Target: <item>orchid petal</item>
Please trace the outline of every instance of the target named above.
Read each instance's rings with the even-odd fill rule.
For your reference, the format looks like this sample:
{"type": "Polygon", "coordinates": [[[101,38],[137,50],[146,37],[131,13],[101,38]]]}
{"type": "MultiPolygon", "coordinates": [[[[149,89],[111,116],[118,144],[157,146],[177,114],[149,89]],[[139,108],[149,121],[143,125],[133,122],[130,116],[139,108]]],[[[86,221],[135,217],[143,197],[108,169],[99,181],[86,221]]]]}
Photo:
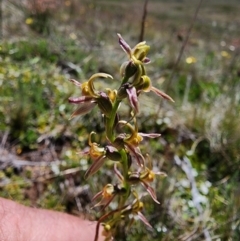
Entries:
{"type": "Polygon", "coordinates": [[[155,133],[140,133],[139,131],[139,134],[143,137],[153,138],[157,138],[161,136],[161,134],[155,133]]]}
{"type": "Polygon", "coordinates": [[[95,200],[96,199],[101,196],[102,196],[101,200],[97,204],[92,207],[93,208],[99,206],[103,206],[100,211],[104,210],[110,203],[116,195],[114,186],[111,184],[107,184],[103,189],[103,190],[95,195],[93,199],[95,200]]]}
{"type": "Polygon", "coordinates": [[[85,175],[85,179],[86,179],[91,175],[95,174],[100,168],[103,165],[106,158],[106,156],[104,155],[102,156],[101,156],[93,162],[93,163],[90,167],[86,172],[85,175]]]}
{"type": "Polygon", "coordinates": [[[93,74],[90,78],[89,81],[91,82],[93,80],[97,78],[102,78],[100,77],[105,78],[109,78],[113,79],[113,78],[110,74],[104,73],[95,73],[97,74],[93,74]]]}
{"type": "Polygon", "coordinates": [[[79,97],[76,98],[72,97],[71,97],[68,99],[70,103],[78,104],[83,103],[90,102],[92,102],[90,101],[95,102],[93,98],[90,96],[83,96],[79,97]]]}
{"type": "Polygon", "coordinates": [[[99,95],[100,94],[96,91],[95,90],[93,83],[93,81],[97,78],[109,78],[113,79],[114,78],[110,75],[105,73],[96,73],[91,76],[89,80],[83,83],[82,84],[81,89],[82,87],[82,94],[88,96],[92,96],[90,97],[97,98],[99,95]]]}
{"type": "Polygon", "coordinates": [[[97,199],[102,196],[103,191],[101,191],[96,194],[94,196],[91,201],[93,202],[97,199]]]}
{"type": "Polygon", "coordinates": [[[158,171],[160,172],[155,172],[155,175],[159,175],[163,177],[167,177],[167,174],[164,172],[158,171]]]}
{"type": "Polygon", "coordinates": [[[90,148],[88,147],[84,148],[84,149],[85,150],[77,152],[77,154],[82,155],[89,155],[90,148]]]}
{"type": "Polygon", "coordinates": [[[129,145],[134,146],[132,147],[137,147],[139,144],[143,139],[141,135],[139,135],[138,131],[137,122],[136,124],[136,120],[134,117],[134,126],[133,126],[129,123],[125,121],[120,121],[117,123],[123,124],[129,128],[132,133],[132,134],[125,138],[124,137],[124,142],[125,142],[129,145]]]}
{"type": "Polygon", "coordinates": [[[139,43],[133,48],[132,53],[133,55],[137,60],[142,62],[145,59],[148,52],[150,48],[150,46],[146,45],[146,41],[144,41],[139,43]]]}
{"type": "Polygon", "coordinates": [[[81,83],[74,79],[70,79],[69,81],[70,81],[75,85],[79,87],[81,87],[81,83]]]}
{"type": "Polygon", "coordinates": [[[95,135],[97,133],[93,131],[89,134],[88,142],[89,146],[92,146],[93,144],[92,139],[92,135],[95,135]]]}
{"type": "Polygon", "coordinates": [[[108,117],[110,117],[110,115],[112,111],[112,103],[110,99],[109,98],[106,93],[102,92],[100,92],[98,97],[96,101],[100,110],[102,111],[102,113],[108,117]]]}
{"type": "Polygon", "coordinates": [[[116,195],[112,195],[112,196],[106,199],[102,198],[99,202],[92,207],[91,206],[92,209],[99,206],[104,206],[98,211],[102,211],[109,205],[116,195]]]}
{"type": "Polygon", "coordinates": [[[131,106],[136,114],[137,112],[138,114],[139,110],[138,103],[137,92],[135,87],[131,87],[131,88],[126,89],[127,95],[128,93],[128,98],[131,106]]]}
{"type": "Polygon", "coordinates": [[[151,60],[147,57],[146,56],[143,60],[143,63],[147,64],[151,62],[151,60]]]}
{"type": "Polygon", "coordinates": [[[153,164],[151,159],[149,155],[150,154],[146,154],[146,156],[148,164],[149,170],[147,167],[148,172],[150,172],[148,171],[153,169],[153,164]]]}
{"type": "Polygon", "coordinates": [[[92,102],[88,102],[90,103],[86,103],[78,108],[78,109],[73,112],[70,118],[71,119],[76,116],[81,115],[83,115],[89,112],[95,107],[96,103],[92,102]]]}
{"type": "Polygon", "coordinates": [[[126,142],[126,145],[130,152],[136,159],[139,166],[143,167],[144,165],[144,160],[145,160],[142,154],[141,153],[140,149],[137,147],[135,147],[131,145],[128,145],[126,142]]]}
{"type": "Polygon", "coordinates": [[[147,191],[155,202],[158,204],[160,204],[160,203],[157,199],[155,191],[152,187],[145,182],[143,181],[141,181],[141,184],[145,187],[147,191]]]}
{"type": "Polygon", "coordinates": [[[119,43],[121,47],[124,51],[125,52],[131,57],[131,48],[122,37],[120,34],[117,34],[119,38],[119,43]]]}
{"type": "Polygon", "coordinates": [[[175,102],[170,96],[158,89],[152,86],[151,89],[153,92],[159,96],[161,96],[161,97],[171,101],[174,102],[175,102]]]}
{"type": "Polygon", "coordinates": [[[141,212],[138,212],[137,215],[142,222],[148,227],[151,229],[153,229],[153,228],[145,217],[141,212]]]}
{"type": "Polygon", "coordinates": [[[115,147],[107,145],[105,148],[106,152],[106,157],[111,160],[114,161],[121,161],[122,157],[121,155],[115,147]]]}
{"type": "Polygon", "coordinates": [[[122,181],[124,181],[124,179],[122,175],[118,169],[117,168],[117,163],[115,163],[114,167],[114,171],[118,178],[122,181]]]}
{"type": "Polygon", "coordinates": [[[108,199],[103,201],[105,202],[101,204],[99,202],[99,205],[105,205],[99,210],[102,211],[109,205],[116,195],[111,195],[113,196],[108,199]]]}

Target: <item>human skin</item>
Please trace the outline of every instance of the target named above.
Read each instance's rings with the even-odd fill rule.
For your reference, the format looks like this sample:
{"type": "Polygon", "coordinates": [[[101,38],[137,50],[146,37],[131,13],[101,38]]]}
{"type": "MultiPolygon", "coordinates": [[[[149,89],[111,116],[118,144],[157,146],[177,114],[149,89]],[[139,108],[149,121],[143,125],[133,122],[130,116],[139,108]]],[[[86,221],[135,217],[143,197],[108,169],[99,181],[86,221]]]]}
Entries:
{"type": "MultiPolygon", "coordinates": [[[[93,241],[95,234],[96,222],[92,222],[73,216],[63,213],[52,211],[34,208],[26,207],[10,200],[0,198],[0,241],[93,241]]],[[[103,237],[99,237],[99,241],[103,241],[105,239],[103,237]]]]}

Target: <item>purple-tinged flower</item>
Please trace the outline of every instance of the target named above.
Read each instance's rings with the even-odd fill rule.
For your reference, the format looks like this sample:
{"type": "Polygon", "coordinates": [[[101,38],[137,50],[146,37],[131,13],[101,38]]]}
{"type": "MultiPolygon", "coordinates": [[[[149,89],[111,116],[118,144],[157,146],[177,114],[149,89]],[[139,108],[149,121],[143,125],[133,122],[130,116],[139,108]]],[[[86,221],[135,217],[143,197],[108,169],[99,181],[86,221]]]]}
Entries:
{"type": "Polygon", "coordinates": [[[134,221],[131,216],[133,216],[139,218],[145,225],[151,229],[152,229],[152,227],[145,217],[141,212],[144,206],[143,202],[141,202],[136,192],[134,190],[133,193],[134,197],[135,195],[135,199],[132,204],[126,205],[122,207],[112,211],[106,214],[101,217],[100,218],[97,223],[96,232],[94,241],[98,240],[99,227],[101,223],[103,227],[103,230],[102,235],[108,240],[109,240],[114,236],[115,230],[115,229],[119,223],[120,222],[124,219],[126,218],[130,218],[130,220],[134,221]],[[104,222],[104,220],[110,217],[111,215],[112,217],[106,222],[104,222]]]}
{"type": "Polygon", "coordinates": [[[117,98],[121,100],[127,97],[129,101],[130,105],[132,108],[134,113],[137,114],[139,111],[138,101],[137,92],[135,87],[129,83],[124,83],[119,89],[117,93],[117,98]]]}
{"type": "Polygon", "coordinates": [[[152,91],[159,96],[165,99],[170,100],[170,101],[175,102],[170,96],[160,90],[155,87],[151,86],[151,91],[152,91]]]}
{"type": "MultiPolygon", "coordinates": [[[[119,39],[119,43],[122,48],[128,55],[130,59],[130,62],[123,65],[121,72],[123,76],[123,68],[125,68],[125,73],[126,71],[126,67],[130,63],[133,63],[136,67],[135,75],[134,75],[132,83],[133,85],[136,89],[138,94],[142,91],[147,92],[152,91],[159,96],[160,96],[173,102],[174,102],[172,98],[160,90],[152,86],[150,78],[146,75],[144,66],[142,65],[150,62],[150,59],[146,56],[150,48],[146,43],[145,41],[139,43],[132,49],[122,37],[119,33],[118,35],[119,39]]],[[[130,102],[132,107],[133,106],[134,106],[132,102],[130,102]]],[[[136,99],[135,102],[136,104],[136,99]]]]}
{"type": "Polygon", "coordinates": [[[115,163],[114,166],[114,171],[120,181],[123,182],[124,180],[124,178],[120,172],[117,168],[117,163],[115,163]]]}
{"type": "Polygon", "coordinates": [[[105,187],[92,198],[92,202],[93,202],[99,198],[100,196],[101,198],[101,200],[91,208],[95,208],[95,207],[104,205],[104,208],[103,206],[102,210],[106,208],[110,203],[116,195],[116,193],[114,189],[114,186],[111,184],[107,184],[105,187]]]}
{"type": "Polygon", "coordinates": [[[152,162],[148,154],[146,155],[148,162],[148,166],[149,167],[145,166],[143,171],[140,172],[140,179],[146,182],[153,182],[155,177],[155,175],[167,176],[166,173],[159,171],[153,171],[153,167],[152,162]]]}
{"type": "Polygon", "coordinates": [[[132,192],[136,199],[133,202],[133,203],[124,208],[121,212],[122,215],[129,215],[131,214],[138,217],[145,225],[151,229],[152,229],[152,227],[151,225],[145,217],[141,212],[143,209],[144,205],[142,201],[140,201],[140,200],[137,193],[134,191],[132,192]]]}
{"type": "Polygon", "coordinates": [[[155,202],[159,204],[160,204],[157,198],[155,191],[149,184],[149,183],[154,181],[155,175],[159,175],[166,176],[166,174],[162,172],[154,172],[152,169],[152,163],[150,160],[149,156],[147,154],[147,158],[149,162],[149,168],[145,166],[144,166],[143,170],[142,170],[138,172],[129,172],[128,175],[128,180],[129,182],[134,184],[139,182],[145,187],[147,191],[155,202]]]}
{"type": "Polygon", "coordinates": [[[103,92],[101,92],[100,91],[98,99],[97,97],[96,99],[96,103],[97,103],[99,108],[105,116],[110,117],[112,110],[112,103],[107,94],[103,92]]]}
{"type": "Polygon", "coordinates": [[[76,116],[81,115],[87,114],[89,112],[93,109],[96,105],[97,104],[95,99],[89,96],[81,96],[83,97],[74,98],[70,97],[69,100],[70,103],[79,104],[80,104],[80,107],[75,110],[72,114],[70,118],[70,119],[76,116]]]}
{"type": "Polygon", "coordinates": [[[139,111],[138,101],[136,88],[133,86],[127,89],[126,90],[126,91],[128,95],[128,99],[131,106],[135,114],[137,114],[139,111]]]}
{"type": "Polygon", "coordinates": [[[90,149],[82,154],[88,154],[93,161],[93,163],[86,172],[85,175],[86,180],[90,175],[91,175],[95,174],[101,167],[104,163],[106,159],[109,159],[113,161],[119,161],[121,160],[121,156],[117,149],[115,147],[108,145],[104,147],[99,147],[99,144],[96,143],[91,141],[91,138],[93,134],[97,134],[95,132],[91,132],[89,136],[89,143],[90,149]]]}
{"type": "Polygon", "coordinates": [[[101,147],[98,146],[100,145],[96,143],[91,141],[91,138],[93,134],[97,134],[95,132],[91,132],[89,136],[89,144],[90,148],[88,152],[84,154],[89,154],[89,155],[93,161],[93,163],[86,172],[85,175],[86,180],[90,175],[92,175],[98,171],[103,164],[106,158],[106,152],[105,148],[101,147]]]}
{"type": "Polygon", "coordinates": [[[143,65],[149,63],[150,59],[145,55],[147,55],[150,48],[146,43],[146,41],[138,43],[132,50],[131,48],[122,37],[119,33],[118,35],[119,39],[119,43],[121,47],[127,54],[129,58],[129,62],[124,63],[120,70],[121,75],[127,78],[128,79],[133,76],[133,82],[132,80],[133,85],[137,84],[138,83],[141,76],[146,74],[145,73],[145,69],[143,65]]]}
{"type": "Polygon", "coordinates": [[[143,167],[145,159],[144,158],[139,147],[140,142],[143,140],[143,137],[154,138],[156,138],[160,136],[160,134],[156,133],[148,133],[150,134],[138,132],[137,123],[136,125],[136,121],[134,118],[135,124],[134,128],[130,123],[129,123],[125,121],[119,121],[118,124],[121,124],[129,128],[131,134],[120,134],[114,141],[113,145],[117,147],[115,148],[121,148],[125,147],[130,153],[133,157],[135,157],[137,162],[139,166],[143,167]]]}
{"type": "Polygon", "coordinates": [[[101,200],[91,208],[94,208],[98,206],[104,206],[101,208],[101,212],[103,210],[109,205],[116,195],[121,195],[126,193],[126,189],[124,188],[122,184],[118,184],[114,185],[110,184],[107,184],[103,189],[103,190],[99,192],[93,197],[92,202],[96,200],[101,197],[101,200]]]}
{"type": "Polygon", "coordinates": [[[158,133],[144,133],[138,132],[138,128],[136,123],[136,119],[134,119],[135,124],[134,127],[129,123],[125,121],[119,121],[119,124],[123,124],[123,125],[128,127],[131,133],[131,134],[126,136],[124,139],[125,143],[127,143],[132,146],[137,147],[143,139],[143,137],[154,138],[160,137],[162,135],[158,133]]]}
{"type": "Polygon", "coordinates": [[[132,54],[132,49],[131,48],[127,43],[122,37],[120,34],[117,34],[119,38],[119,43],[121,47],[124,51],[125,52],[129,55],[130,59],[132,54]]]}
{"type": "Polygon", "coordinates": [[[139,166],[144,166],[144,159],[143,155],[142,155],[139,147],[133,146],[128,143],[124,141],[126,137],[126,135],[124,134],[119,134],[116,138],[112,144],[114,144],[112,145],[118,149],[122,149],[125,148],[130,154],[131,156],[135,158],[139,166]]]}
{"type": "Polygon", "coordinates": [[[96,78],[102,78],[100,77],[107,78],[111,78],[112,80],[112,76],[108,74],[104,73],[98,73],[93,75],[92,75],[89,80],[83,83],[82,84],[77,81],[73,79],[70,80],[72,83],[81,88],[82,92],[82,96],[74,98],[72,97],[69,98],[69,102],[71,103],[80,105],[80,107],[76,110],[74,112],[71,116],[71,118],[76,116],[79,115],[83,115],[89,112],[90,112],[97,104],[104,115],[108,116],[112,109],[112,103],[109,97],[106,93],[100,91],[96,91],[94,87],[93,82],[96,78]]]}
{"type": "Polygon", "coordinates": [[[148,63],[151,61],[146,56],[150,48],[150,46],[146,45],[146,43],[145,41],[138,43],[132,50],[131,48],[127,43],[122,37],[120,34],[117,34],[119,38],[119,43],[121,47],[128,55],[130,59],[131,60],[132,60],[134,64],[139,64],[148,63]]]}

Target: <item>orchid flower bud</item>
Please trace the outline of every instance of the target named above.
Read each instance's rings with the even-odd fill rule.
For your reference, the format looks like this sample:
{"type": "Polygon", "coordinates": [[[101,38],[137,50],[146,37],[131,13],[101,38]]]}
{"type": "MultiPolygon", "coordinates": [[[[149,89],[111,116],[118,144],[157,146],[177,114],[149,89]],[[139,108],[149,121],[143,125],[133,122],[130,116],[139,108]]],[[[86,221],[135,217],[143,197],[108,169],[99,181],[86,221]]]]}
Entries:
{"type": "Polygon", "coordinates": [[[105,116],[109,117],[111,114],[112,108],[112,104],[109,98],[106,93],[102,92],[100,92],[98,98],[96,100],[97,103],[99,108],[105,116]]]}
{"type": "Polygon", "coordinates": [[[132,77],[137,71],[137,67],[136,66],[133,62],[134,61],[126,61],[128,62],[124,62],[121,67],[120,69],[120,73],[122,77],[124,77],[128,79],[132,77]]]}

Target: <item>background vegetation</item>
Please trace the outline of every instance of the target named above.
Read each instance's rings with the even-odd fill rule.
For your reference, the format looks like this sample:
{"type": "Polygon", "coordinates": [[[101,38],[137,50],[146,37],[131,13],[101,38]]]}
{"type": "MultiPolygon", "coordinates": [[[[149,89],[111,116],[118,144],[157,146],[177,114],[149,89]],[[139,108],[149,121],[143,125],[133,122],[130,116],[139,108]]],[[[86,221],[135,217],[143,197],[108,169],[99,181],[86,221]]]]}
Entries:
{"type": "MultiPolygon", "coordinates": [[[[150,54],[151,62],[148,73],[156,87],[160,87],[176,101],[173,105],[149,95],[142,98],[141,123],[140,128],[142,132],[161,132],[162,138],[143,144],[143,148],[154,157],[154,166],[168,174],[168,178],[157,180],[155,184],[161,205],[156,205],[147,194],[144,198],[146,205],[145,214],[155,231],[146,230],[141,222],[136,222],[127,233],[122,232],[117,240],[137,241],[142,240],[210,240],[225,241],[240,240],[240,111],[240,3],[236,0],[227,1],[220,0],[204,1],[180,62],[176,66],[176,61],[199,1],[175,0],[149,0],[144,38],[151,47],[150,54]]],[[[118,69],[125,57],[117,42],[117,33],[121,33],[124,38],[133,46],[138,42],[142,17],[144,1],[91,0],[41,1],[29,1],[1,0],[0,83],[0,195],[28,205],[63,211],[79,215],[84,213],[89,218],[95,218],[98,214],[91,209],[91,197],[112,179],[112,171],[100,171],[87,183],[82,176],[91,162],[76,153],[87,145],[87,133],[93,130],[100,134],[103,132],[101,119],[94,111],[83,117],[68,121],[74,107],[67,102],[68,96],[79,95],[78,90],[67,80],[72,77],[82,81],[96,72],[106,72],[118,78],[118,69]]]]}

